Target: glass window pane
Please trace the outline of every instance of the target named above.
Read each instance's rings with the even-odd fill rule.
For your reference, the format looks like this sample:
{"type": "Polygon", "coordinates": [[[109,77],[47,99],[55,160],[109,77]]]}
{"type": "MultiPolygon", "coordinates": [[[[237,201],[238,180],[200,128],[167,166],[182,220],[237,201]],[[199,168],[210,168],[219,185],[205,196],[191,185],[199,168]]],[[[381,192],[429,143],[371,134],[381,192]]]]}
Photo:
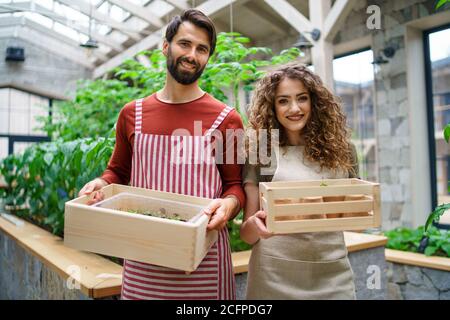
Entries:
{"type": "Polygon", "coordinates": [[[436,186],[438,198],[438,204],[450,202],[450,194],[448,191],[448,182],[450,179],[450,145],[445,142],[443,135],[443,131],[446,125],[450,123],[450,42],[447,40],[450,39],[450,28],[429,34],[430,53],[432,73],[432,90],[433,100],[435,140],[436,150],[436,186]]]}
{"type": "Polygon", "coordinates": [[[48,111],[43,109],[34,109],[30,114],[30,135],[46,136],[45,132],[41,130],[38,130],[38,128],[42,128],[43,124],[42,122],[37,120],[37,117],[48,117],[48,111]]]}
{"type": "Polygon", "coordinates": [[[9,109],[9,95],[10,89],[8,88],[1,88],[0,91],[0,110],[5,109],[9,109]]]}
{"type": "Polygon", "coordinates": [[[0,162],[3,159],[8,156],[8,143],[9,139],[7,138],[0,138],[0,162]]]}
{"type": "Polygon", "coordinates": [[[22,153],[23,151],[31,145],[34,143],[32,142],[15,142],[13,146],[13,153],[16,154],[22,153]]]}
{"type": "Polygon", "coordinates": [[[48,117],[49,111],[49,99],[34,95],[31,95],[30,100],[31,105],[30,108],[30,129],[29,131],[30,135],[35,135],[42,136],[47,134],[40,130],[35,130],[39,127],[42,127],[42,123],[37,120],[36,117],[48,117]]]}
{"type": "Polygon", "coordinates": [[[368,50],[340,58],[334,60],[333,65],[334,70],[335,90],[336,94],[342,99],[344,111],[347,117],[347,124],[352,130],[352,141],[355,145],[357,150],[360,167],[360,177],[372,181],[377,181],[376,149],[374,104],[373,100],[374,94],[373,83],[374,79],[373,66],[371,63],[373,60],[373,52],[368,50]]]}
{"type": "Polygon", "coordinates": [[[0,109],[0,134],[9,134],[9,113],[8,109],[0,109]]]}
{"type": "Polygon", "coordinates": [[[21,110],[14,109],[10,111],[10,118],[9,116],[10,124],[10,134],[13,135],[28,135],[29,133],[29,118],[30,116],[28,110],[21,110]]]}
{"type": "Polygon", "coordinates": [[[30,98],[30,94],[25,92],[20,91],[15,89],[11,89],[10,102],[11,109],[18,110],[29,110],[30,98]]]}

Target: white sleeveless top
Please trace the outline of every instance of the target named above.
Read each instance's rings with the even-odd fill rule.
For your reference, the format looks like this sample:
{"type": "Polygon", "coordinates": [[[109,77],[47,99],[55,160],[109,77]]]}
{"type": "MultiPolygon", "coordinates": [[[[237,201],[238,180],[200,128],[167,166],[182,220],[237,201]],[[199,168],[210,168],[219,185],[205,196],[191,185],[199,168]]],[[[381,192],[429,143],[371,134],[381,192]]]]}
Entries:
{"type": "Polygon", "coordinates": [[[277,168],[272,181],[316,180],[346,178],[348,177],[348,173],[341,170],[336,172],[329,169],[321,169],[319,164],[308,161],[304,156],[304,146],[289,146],[275,149],[277,157],[277,168]]]}

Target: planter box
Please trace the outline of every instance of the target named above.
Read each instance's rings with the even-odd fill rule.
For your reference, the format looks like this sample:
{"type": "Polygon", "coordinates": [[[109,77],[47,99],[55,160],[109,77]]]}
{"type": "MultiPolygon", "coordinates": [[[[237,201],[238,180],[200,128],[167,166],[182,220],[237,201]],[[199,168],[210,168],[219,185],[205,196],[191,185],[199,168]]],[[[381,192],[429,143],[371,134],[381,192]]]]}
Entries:
{"type": "Polygon", "coordinates": [[[143,262],[190,272],[194,271],[203,259],[209,249],[217,239],[217,231],[206,232],[208,217],[201,213],[202,209],[209,204],[211,200],[207,199],[126,186],[113,184],[102,189],[106,200],[93,206],[86,205],[90,197],[84,196],[65,203],[65,234],[64,241],[65,245],[75,249],[143,262]],[[189,221],[185,222],[120,211],[115,209],[150,210],[163,210],[169,216],[177,213],[189,221]]]}
{"type": "Polygon", "coordinates": [[[261,206],[267,213],[267,227],[269,231],[278,234],[314,232],[360,230],[381,226],[379,184],[357,179],[325,179],[321,180],[260,183],[260,198],[261,206]]]}
{"type": "Polygon", "coordinates": [[[121,287],[122,267],[114,262],[95,254],[75,250],[64,246],[62,238],[58,237],[43,229],[19,218],[1,214],[2,210],[0,201],[0,300],[31,299],[31,300],[52,299],[84,300],[89,299],[117,299],[120,294],[121,287]]]}

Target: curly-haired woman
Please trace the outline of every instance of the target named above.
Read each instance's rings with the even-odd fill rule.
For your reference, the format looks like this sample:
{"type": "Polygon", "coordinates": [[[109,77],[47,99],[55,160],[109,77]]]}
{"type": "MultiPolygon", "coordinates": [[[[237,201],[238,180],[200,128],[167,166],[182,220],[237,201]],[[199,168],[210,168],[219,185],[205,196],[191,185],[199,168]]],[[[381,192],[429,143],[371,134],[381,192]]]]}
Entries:
{"type": "MultiPolygon", "coordinates": [[[[356,177],[358,169],[355,150],[349,139],[349,133],[339,99],[326,88],[319,77],[302,64],[289,64],[269,73],[258,83],[249,110],[249,129],[260,133],[265,129],[269,137],[278,129],[279,149],[269,142],[268,147],[272,154],[270,166],[263,166],[259,160],[257,164],[246,163],[244,175],[244,186],[247,197],[244,219],[241,229],[241,238],[253,246],[248,274],[247,299],[355,299],[355,292],[352,269],[349,262],[342,232],[299,233],[273,236],[267,229],[265,223],[266,213],[259,209],[258,182],[297,180],[313,180],[356,177]]],[[[256,145],[263,143],[260,138],[261,134],[252,135],[258,141],[248,141],[247,151],[256,145]]]]}

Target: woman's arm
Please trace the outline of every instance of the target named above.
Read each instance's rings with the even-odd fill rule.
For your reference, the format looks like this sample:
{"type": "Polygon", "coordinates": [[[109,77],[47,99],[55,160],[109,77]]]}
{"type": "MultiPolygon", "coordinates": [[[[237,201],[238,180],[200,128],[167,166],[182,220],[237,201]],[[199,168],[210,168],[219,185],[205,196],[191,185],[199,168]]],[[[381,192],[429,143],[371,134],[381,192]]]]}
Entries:
{"type": "Polygon", "coordinates": [[[264,239],[273,235],[267,230],[265,222],[266,217],[266,213],[263,211],[259,211],[259,190],[258,186],[254,183],[246,183],[244,186],[244,190],[247,198],[246,203],[244,210],[244,219],[240,229],[240,236],[242,240],[251,245],[255,244],[260,238],[264,239]]]}

